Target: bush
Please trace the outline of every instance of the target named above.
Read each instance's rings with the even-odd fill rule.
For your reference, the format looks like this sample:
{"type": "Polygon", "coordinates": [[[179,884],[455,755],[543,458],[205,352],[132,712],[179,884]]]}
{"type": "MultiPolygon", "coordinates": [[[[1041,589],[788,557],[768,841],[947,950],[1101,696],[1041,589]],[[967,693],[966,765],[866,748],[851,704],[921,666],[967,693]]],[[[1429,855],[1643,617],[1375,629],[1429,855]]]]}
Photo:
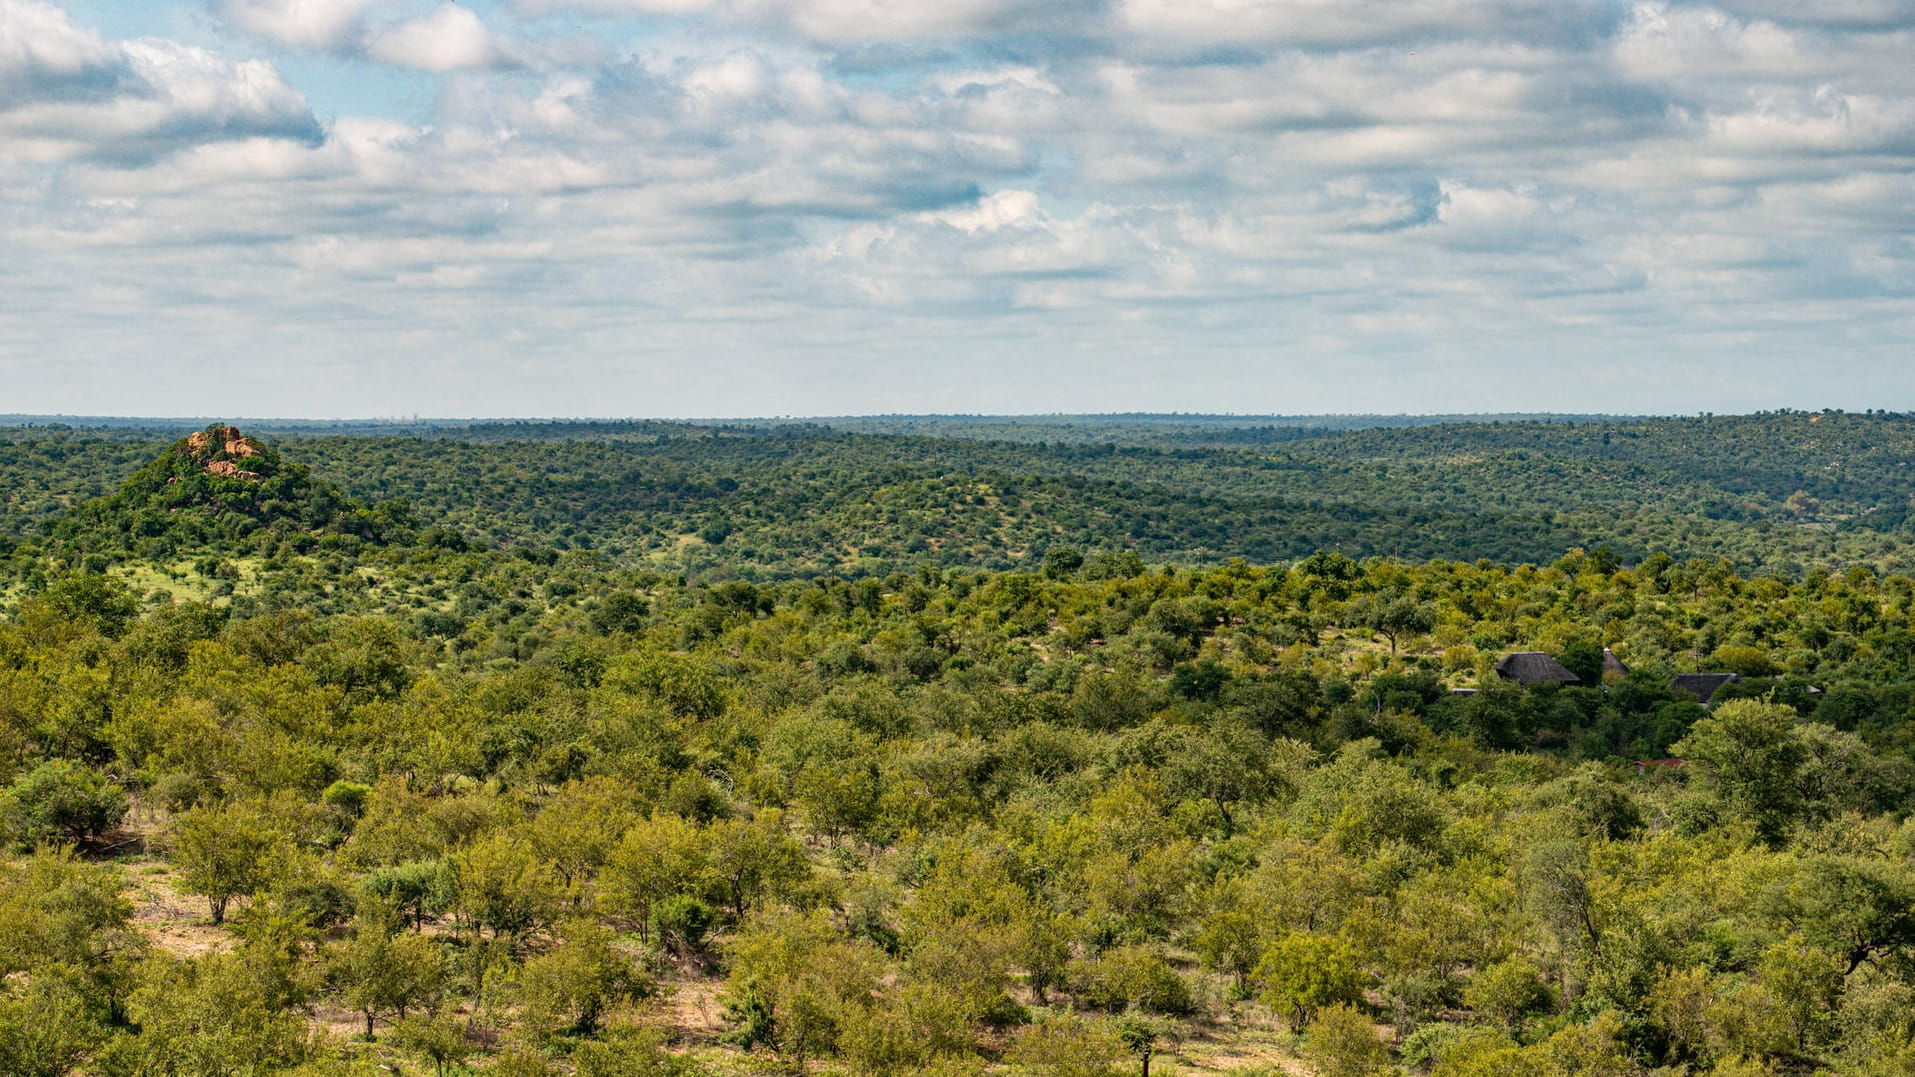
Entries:
{"type": "Polygon", "coordinates": [[[1507,1028],[1513,1027],[1525,1017],[1547,1010],[1553,1003],[1553,995],[1534,965],[1525,959],[1518,957],[1489,966],[1476,973],[1464,990],[1464,1002],[1472,1010],[1499,1023],[1507,1028]]]}
{"type": "Polygon", "coordinates": [[[520,981],[525,996],[528,1026],[546,1034],[567,1033],[588,1036],[594,1033],[606,1009],[619,1002],[651,993],[651,983],[633,961],[614,947],[611,933],[591,922],[575,921],[561,928],[562,941],[556,948],[525,963],[520,981]]]}
{"type": "Polygon", "coordinates": [[[682,955],[691,955],[703,951],[707,933],[715,918],[714,910],[696,898],[683,894],[666,897],[653,906],[649,922],[662,947],[682,955]]]}
{"type": "Polygon", "coordinates": [[[695,1063],[662,1049],[657,1032],[647,1031],[626,1031],[580,1045],[575,1056],[578,1077],[688,1077],[699,1072],[695,1063]]]}
{"type": "Polygon", "coordinates": [[[1022,1072],[1044,1077],[1118,1077],[1127,1052],[1124,1044],[1114,1030],[1104,1024],[1062,1015],[1050,1017],[1021,1029],[1014,1035],[1006,1058],[1022,1072]]]}
{"type": "Polygon", "coordinates": [[[1377,1036],[1369,1020],[1354,1008],[1341,1003],[1323,1009],[1305,1034],[1302,1053],[1320,1077],[1366,1077],[1387,1072],[1389,1063],[1389,1050],[1377,1036]]]}
{"type": "Polygon", "coordinates": [[[104,1035],[102,1029],[89,1013],[83,988],[63,976],[45,975],[34,977],[22,990],[0,991],[0,1071],[12,1077],[61,1077],[73,1070],[104,1035]]]}
{"type": "Polygon", "coordinates": [[[1341,940],[1295,931],[1272,944],[1264,953],[1254,976],[1266,986],[1261,997],[1265,1003],[1297,1027],[1325,1006],[1360,1003],[1362,996],[1363,978],[1350,945],[1341,940]]]}
{"type": "Polygon", "coordinates": [[[363,814],[366,802],[372,791],[371,786],[342,779],[334,782],[322,792],[322,801],[355,821],[363,814]]]}
{"type": "Polygon", "coordinates": [[[308,926],[323,930],[338,926],[350,919],[354,910],[353,896],[349,890],[336,879],[322,874],[288,881],[279,888],[278,896],[283,910],[308,926]]]}
{"type": "Polygon", "coordinates": [[[444,1075],[448,1067],[460,1064],[477,1048],[468,1039],[463,1029],[448,1017],[423,1015],[404,1018],[394,1026],[391,1039],[400,1048],[431,1063],[436,1075],[444,1075]]]}
{"type": "Polygon", "coordinates": [[[1134,1009],[1160,1014],[1183,1015],[1192,1012],[1193,1005],[1189,986],[1160,955],[1146,947],[1131,946],[1114,949],[1098,957],[1079,963],[1074,977],[1080,998],[1090,1006],[1112,1012],[1134,1009]]]}
{"type": "Polygon", "coordinates": [[[416,928],[427,918],[441,912],[450,903],[452,882],[449,872],[441,861],[411,861],[397,865],[373,870],[359,881],[359,890],[362,895],[385,903],[400,912],[416,928]]]}
{"type": "Polygon", "coordinates": [[[60,759],[42,764],[18,779],[0,798],[0,826],[11,841],[29,847],[56,839],[88,844],[122,821],[130,808],[125,791],[92,769],[60,759]]]}

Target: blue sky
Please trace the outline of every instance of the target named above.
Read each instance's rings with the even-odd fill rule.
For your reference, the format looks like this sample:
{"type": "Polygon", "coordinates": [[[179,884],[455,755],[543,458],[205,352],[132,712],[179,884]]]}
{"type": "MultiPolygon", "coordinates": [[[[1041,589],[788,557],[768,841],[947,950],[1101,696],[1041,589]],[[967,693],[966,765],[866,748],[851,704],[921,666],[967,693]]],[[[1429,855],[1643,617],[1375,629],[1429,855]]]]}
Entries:
{"type": "Polygon", "coordinates": [[[956,411],[1732,411],[1778,406],[1915,407],[1915,0],[1658,0],[939,0],[189,0],[0,0],[0,413],[698,416],[956,411]]]}

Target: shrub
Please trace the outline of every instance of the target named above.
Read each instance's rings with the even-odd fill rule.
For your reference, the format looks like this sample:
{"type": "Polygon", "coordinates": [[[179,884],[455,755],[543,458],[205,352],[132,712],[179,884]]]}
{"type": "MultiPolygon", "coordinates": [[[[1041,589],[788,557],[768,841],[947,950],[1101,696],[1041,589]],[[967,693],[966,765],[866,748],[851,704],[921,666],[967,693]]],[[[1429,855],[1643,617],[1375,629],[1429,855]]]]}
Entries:
{"type": "Polygon", "coordinates": [[[1130,946],[1111,950],[1100,956],[1079,963],[1074,977],[1081,999],[1090,1006],[1112,1012],[1136,1009],[1154,1013],[1177,1015],[1189,1014],[1193,1008],[1190,987],[1159,954],[1146,947],[1130,946]]]}
{"type": "Polygon", "coordinates": [[[1355,1008],[1340,1003],[1323,1009],[1305,1035],[1302,1053],[1320,1077],[1360,1077],[1387,1072],[1390,1051],[1377,1036],[1369,1020],[1355,1008]]]}
{"type": "Polygon", "coordinates": [[[1553,1003],[1552,993],[1533,964],[1519,956],[1490,966],[1475,973],[1464,992],[1464,1002],[1471,1009],[1498,1022],[1506,1028],[1513,1027],[1525,1017],[1548,1009],[1553,1003]]]}
{"type": "Polygon", "coordinates": [[[649,994],[652,984],[634,962],[615,948],[610,932],[588,921],[574,921],[561,928],[562,941],[556,948],[526,963],[521,974],[521,985],[525,994],[528,1026],[547,1033],[593,1034],[607,1008],[621,1001],[649,994]]]}
{"type": "Polygon", "coordinates": [[[1019,1030],[1013,1038],[1006,1058],[1023,1072],[1043,1077],[1116,1077],[1127,1052],[1124,1043],[1112,1029],[1104,1024],[1065,1015],[1050,1017],[1019,1030]]]}
{"type": "Polygon", "coordinates": [[[574,1055],[578,1077],[688,1077],[701,1072],[694,1062],[664,1050],[655,1031],[621,1031],[617,1034],[581,1044],[574,1055]]]}
{"type": "Polygon", "coordinates": [[[666,897],[653,906],[649,922],[662,947],[682,955],[691,955],[703,951],[707,933],[715,918],[714,910],[696,898],[683,894],[666,897]]]}
{"type": "Polygon", "coordinates": [[[366,802],[372,791],[371,786],[342,779],[334,782],[322,792],[322,801],[355,821],[363,814],[366,802]]]}
{"type": "Polygon", "coordinates": [[[1323,1007],[1339,1004],[1357,1004],[1362,998],[1363,978],[1350,945],[1342,940],[1295,931],[1276,941],[1265,951],[1254,976],[1265,985],[1261,1000],[1287,1018],[1294,1027],[1301,1025],[1323,1007]]]}
{"type": "Polygon", "coordinates": [[[87,844],[123,821],[129,807],[125,791],[92,769],[62,760],[46,762],[20,778],[0,796],[0,826],[11,841],[29,847],[56,839],[87,844]]]}
{"type": "Polygon", "coordinates": [[[360,894],[387,903],[407,918],[415,928],[425,919],[443,910],[450,902],[452,879],[441,861],[411,861],[371,871],[359,881],[360,894]]]}

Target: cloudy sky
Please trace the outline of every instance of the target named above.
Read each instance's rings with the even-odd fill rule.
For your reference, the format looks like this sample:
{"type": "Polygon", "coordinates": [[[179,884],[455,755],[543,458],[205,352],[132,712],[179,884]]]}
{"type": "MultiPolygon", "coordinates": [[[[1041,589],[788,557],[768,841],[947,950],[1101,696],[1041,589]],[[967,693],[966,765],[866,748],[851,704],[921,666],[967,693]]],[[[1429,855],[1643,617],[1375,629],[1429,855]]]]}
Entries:
{"type": "Polygon", "coordinates": [[[314,416],[612,415],[701,416],[945,411],[1733,411],[1777,406],[1915,409],[1915,0],[486,0],[0,0],[0,412],[314,416]]]}

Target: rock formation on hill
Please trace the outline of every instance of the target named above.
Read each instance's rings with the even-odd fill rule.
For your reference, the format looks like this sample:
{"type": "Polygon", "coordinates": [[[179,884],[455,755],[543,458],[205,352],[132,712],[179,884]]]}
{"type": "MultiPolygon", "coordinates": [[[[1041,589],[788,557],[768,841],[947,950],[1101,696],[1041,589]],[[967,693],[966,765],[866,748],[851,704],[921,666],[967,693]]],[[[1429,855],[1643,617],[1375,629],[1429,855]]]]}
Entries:
{"type": "Polygon", "coordinates": [[[182,438],[127,479],[116,493],[79,506],[51,526],[49,533],[55,544],[75,551],[161,556],[191,547],[243,544],[262,550],[287,540],[301,547],[330,536],[359,541],[379,541],[386,529],[381,515],[349,499],[337,486],[314,479],[306,466],[284,461],[275,449],[220,421],[182,438]]]}

